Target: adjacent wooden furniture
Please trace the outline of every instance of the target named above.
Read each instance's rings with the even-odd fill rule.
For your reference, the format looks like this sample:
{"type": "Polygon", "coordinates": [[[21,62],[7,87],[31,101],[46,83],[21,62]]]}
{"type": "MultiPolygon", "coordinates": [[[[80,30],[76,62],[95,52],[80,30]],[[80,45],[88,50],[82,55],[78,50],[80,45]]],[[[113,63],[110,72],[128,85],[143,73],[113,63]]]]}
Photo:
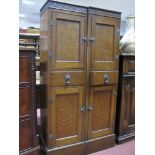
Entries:
{"type": "Polygon", "coordinates": [[[19,151],[20,155],[39,155],[38,136],[37,130],[36,113],[35,94],[35,49],[20,48],[19,51],[19,151]]]}
{"type": "Polygon", "coordinates": [[[116,139],[118,143],[120,143],[127,140],[131,138],[134,138],[135,134],[135,56],[133,55],[120,55],[119,81],[118,90],[117,108],[116,127],[116,135],[117,135],[116,139]]]}
{"type": "Polygon", "coordinates": [[[53,155],[82,155],[87,154],[113,146],[115,143],[115,134],[114,134],[117,87],[118,75],[118,52],[120,13],[112,11],[103,10],[90,7],[82,7],[48,0],[41,10],[40,41],[41,81],[42,79],[41,102],[42,130],[42,149],[44,154],[53,155]]]}

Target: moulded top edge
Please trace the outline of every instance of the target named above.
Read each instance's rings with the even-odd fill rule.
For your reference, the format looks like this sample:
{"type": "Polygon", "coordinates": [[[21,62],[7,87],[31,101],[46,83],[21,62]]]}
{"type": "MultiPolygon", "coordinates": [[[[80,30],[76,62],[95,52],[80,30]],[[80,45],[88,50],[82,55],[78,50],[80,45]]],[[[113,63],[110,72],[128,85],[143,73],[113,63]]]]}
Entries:
{"type": "Polygon", "coordinates": [[[120,18],[121,12],[110,10],[99,8],[87,6],[82,6],[74,4],[67,3],[61,2],[50,0],[48,0],[43,6],[40,10],[41,13],[45,11],[48,8],[58,9],[72,11],[76,12],[87,13],[87,11],[88,9],[90,13],[95,14],[104,14],[100,12],[108,13],[106,14],[110,16],[113,15],[116,17],[120,18]]]}
{"type": "Polygon", "coordinates": [[[85,6],[82,6],[74,4],[67,3],[63,2],[54,1],[52,0],[48,0],[42,7],[40,10],[40,12],[43,12],[43,10],[49,8],[53,8],[65,10],[69,10],[76,11],[79,7],[79,11],[87,13],[87,8],[89,7],[85,6]]]}

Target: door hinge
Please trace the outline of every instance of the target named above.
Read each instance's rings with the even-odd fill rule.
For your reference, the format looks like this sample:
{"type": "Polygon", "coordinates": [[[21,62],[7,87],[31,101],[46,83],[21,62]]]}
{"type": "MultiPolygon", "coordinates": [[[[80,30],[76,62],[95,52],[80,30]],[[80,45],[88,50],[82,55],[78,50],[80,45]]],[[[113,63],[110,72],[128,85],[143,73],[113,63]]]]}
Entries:
{"type": "Polygon", "coordinates": [[[88,37],[83,36],[82,39],[83,41],[88,42],[88,37]]]}
{"type": "Polygon", "coordinates": [[[54,52],[50,51],[48,53],[48,58],[51,59],[53,58],[53,53],[54,52]]]}
{"type": "Polygon", "coordinates": [[[53,21],[49,21],[49,26],[54,26],[54,22],[53,21]]]}
{"type": "Polygon", "coordinates": [[[54,136],[52,134],[48,134],[48,138],[49,140],[53,139],[54,136]]]}
{"type": "Polygon", "coordinates": [[[53,98],[52,97],[48,97],[48,102],[50,105],[53,101],[53,98]]]}
{"type": "Polygon", "coordinates": [[[118,28],[117,27],[117,32],[120,33],[120,29],[118,28]]]}
{"type": "Polygon", "coordinates": [[[114,91],[113,94],[115,96],[117,96],[117,91],[114,91]]]}
{"type": "Polygon", "coordinates": [[[119,60],[119,55],[115,55],[115,60],[119,60]]]}

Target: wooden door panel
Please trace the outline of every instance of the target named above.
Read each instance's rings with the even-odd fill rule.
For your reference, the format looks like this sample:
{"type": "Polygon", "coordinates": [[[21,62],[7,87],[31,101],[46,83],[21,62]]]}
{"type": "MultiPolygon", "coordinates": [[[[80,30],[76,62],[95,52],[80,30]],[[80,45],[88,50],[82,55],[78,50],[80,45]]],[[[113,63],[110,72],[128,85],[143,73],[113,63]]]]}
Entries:
{"type": "Polygon", "coordinates": [[[31,68],[30,70],[31,64],[30,65],[31,61],[30,63],[30,57],[28,56],[20,56],[19,63],[19,82],[28,82],[26,83],[31,82],[31,68]]]}
{"type": "Polygon", "coordinates": [[[82,37],[85,36],[86,31],[85,28],[86,18],[85,16],[68,14],[64,13],[56,12],[52,12],[52,20],[55,21],[55,25],[53,26],[52,27],[52,52],[54,53],[53,55],[52,64],[52,68],[60,69],[65,68],[83,68],[84,62],[84,44],[82,40],[82,37]]]}
{"type": "Polygon", "coordinates": [[[21,151],[32,148],[33,146],[33,141],[32,132],[31,119],[27,119],[27,120],[20,121],[19,126],[19,150],[21,151]]]}
{"type": "Polygon", "coordinates": [[[30,115],[31,113],[31,103],[32,103],[31,99],[32,101],[31,96],[31,89],[28,85],[27,87],[20,87],[19,92],[19,113],[20,117],[27,115],[30,115]]]}
{"type": "Polygon", "coordinates": [[[124,79],[122,85],[123,83],[122,88],[122,108],[121,106],[122,112],[121,116],[122,120],[121,121],[122,127],[121,129],[125,131],[129,128],[131,127],[128,127],[135,124],[135,93],[134,80],[132,79],[124,79]]]}
{"type": "Polygon", "coordinates": [[[135,124],[135,83],[134,85],[135,81],[133,80],[131,80],[130,87],[130,105],[129,120],[129,125],[131,125],[135,124]]]}
{"type": "Polygon", "coordinates": [[[91,18],[91,27],[92,25],[91,31],[90,33],[91,37],[95,38],[95,41],[91,42],[90,55],[90,67],[94,69],[107,70],[116,70],[118,66],[118,45],[119,35],[118,31],[119,25],[119,20],[108,17],[96,16],[93,15],[93,16],[88,17],[91,18]]]}
{"type": "Polygon", "coordinates": [[[51,106],[51,117],[50,126],[51,130],[50,132],[54,137],[52,141],[51,140],[51,145],[56,146],[60,146],[74,143],[79,142],[83,139],[83,112],[80,111],[80,110],[83,105],[83,88],[79,87],[80,88],[62,88],[58,87],[60,88],[55,88],[51,89],[51,95],[53,99],[53,102],[51,106]]]}
{"type": "Polygon", "coordinates": [[[107,86],[103,87],[92,87],[90,90],[90,105],[93,109],[89,112],[88,116],[89,121],[88,138],[90,139],[99,137],[114,133],[113,132],[114,119],[115,111],[115,103],[116,97],[114,96],[115,88],[114,86],[107,86]]]}

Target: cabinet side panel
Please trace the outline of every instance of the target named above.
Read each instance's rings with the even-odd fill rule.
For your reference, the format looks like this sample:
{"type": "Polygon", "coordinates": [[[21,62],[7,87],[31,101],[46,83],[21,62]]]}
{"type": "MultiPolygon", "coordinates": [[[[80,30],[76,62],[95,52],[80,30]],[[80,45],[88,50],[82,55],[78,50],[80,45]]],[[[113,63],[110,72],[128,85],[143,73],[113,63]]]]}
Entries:
{"type": "Polygon", "coordinates": [[[49,10],[45,11],[42,15],[40,19],[40,61],[42,62],[46,62],[47,60],[48,43],[48,19],[49,21],[48,16],[48,11],[49,10]]]}
{"type": "Polygon", "coordinates": [[[47,10],[41,15],[40,22],[40,84],[41,82],[40,89],[40,94],[41,92],[40,99],[40,106],[41,118],[41,122],[40,127],[41,137],[43,137],[44,141],[46,141],[47,125],[47,118],[46,120],[47,114],[47,91],[47,78],[48,60],[48,54],[49,46],[48,42],[49,34],[49,24],[48,26],[49,18],[49,11],[47,10]]]}

